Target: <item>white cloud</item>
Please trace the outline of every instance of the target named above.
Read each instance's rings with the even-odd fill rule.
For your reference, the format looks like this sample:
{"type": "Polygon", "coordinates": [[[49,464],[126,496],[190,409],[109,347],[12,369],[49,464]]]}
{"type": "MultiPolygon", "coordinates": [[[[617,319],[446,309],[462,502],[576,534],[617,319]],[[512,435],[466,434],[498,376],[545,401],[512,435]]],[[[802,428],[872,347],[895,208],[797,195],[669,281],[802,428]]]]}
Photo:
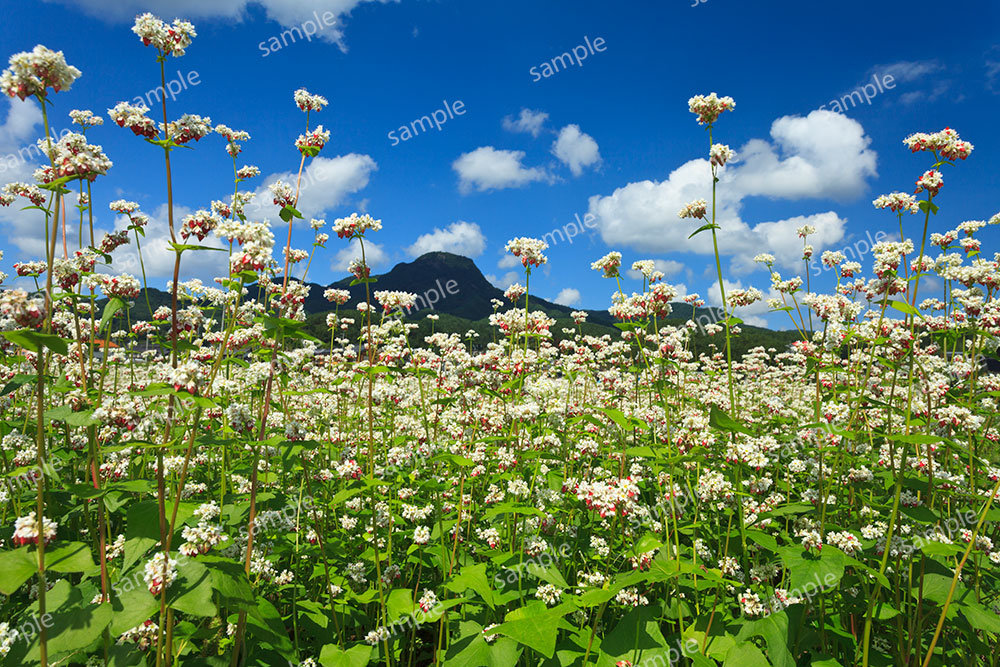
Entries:
{"type": "Polygon", "coordinates": [[[130,21],[139,13],[149,11],[168,21],[176,17],[188,19],[211,18],[224,18],[238,21],[246,17],[249,5],[261,6],[269,19],[275,21],[285,28],[298,30],[297,34],[293,31],[283,38],[289,45],[294,37],[296,42],[308,40],[303,31],[311,30],[304,23],[310,20],[316,27],[313,39],[320,39],[339,45],[342,50],[346,50],[343,39],[343,17],[363,3],[376,1],[385,3],[399,0],[325,0],[320,6],[313,0],[213,0],[209,3],[202,0],[118,0],[111,2],[104,0],[58,0],[64,4],[74,5],[96,17],[114,21],[130,21]],[[332,12],[335,18],[329,20],[323,19],[325,12],[332,12]],[[325,21],[332,25],[317,25],[317,14],[321,24],[325,21]]]}
{"type": "Polygon", "coordinates": [[[569,167],[574,176],[580,176],[584,168],[598,164],[601,160],[598,145],[590,135],[582,133],[578,125],[570,124],[560,130],[558,137],[552,146],[552,152],[558,159],[569,167]]]}
{"type": "Polygon", "coordinates": [[[815,110],[807,116],[785,116],[774,121],[771,128],[771,142],[759,139],[750,140],[738,153],[739,162],[729,173],[733,187],[744,196],[762,196],[785,199],[824,198],[839,200],[855,199],[865,192],[867,178],[876,176],[876,152],[868,148],[871,142],[860,123],[844,115],[825,110],[815,110]]]}
{"type": "Polygon", "coordinates": [[[501,258],[498,263],[498,268],[511,268],[519,265],[520,261],[513,255],[508,254],[504,254],[501,258]]]}
{"type": "MultiPolygon", "coordinates": [[[[871,142],[858,122],[829,111],[814,111],[806,117],[781,117],[772,126],[773,143],[754,138],[739,151],[739,161],[721,169],[717,200],[717,221],[721,226],[720,253],[734,257],[733,268],[742,272],[752,267],[752,257],[759,252],[772,252],[783,267],[799,267],[802,241],[795,236],[795,228],[805,223],[817,226],[817,235],[809,238],[817,253],[843,239],[845,220],[830,211],[749,226],[740,216],[743,203],[748,197],[761,196],[784,199],[823,198],[845,199],[862,195],[868,178],[875,175],[876,154],[866,146],[871,142]]],[[[628,184],[605,196],[591,196],[588,213],[594,215],[602,238],[610,246],[628,246],[643,252],[667,252],[684,251],[702,254],[713,254],[710,232],[704,232],[687,241],[687,236],[701,224],[676,217],[683,204],[701,198],[711,201],[711,175],[708,160],[696,159],[684,163],[662,181],[645,180],[628,184]]]]}
{"type": "Polygon", "coordinates": [[[572,306],[579,302],[581,298],[581,294],[579,290],[574,288],[563,288],[553,300],[554,303],[565,306],[572,306]]]}
{"type": "MultiPolygon", "coordinates": [[[[343,203],[348,195],[355,193],[368,185],[371,173],[377,169],[377,164],[370,156],[353,153],[332,158],[315,157],[303,171],[300,194],[297,207],[307,221],[312,217],[320,217],[326,212],[343,203]]],[[[278,209],[270,204],[273,200],[267,187],[279,179],[295,187],[298,172],[283,172],[270,175],[257,189],[254,203],[247,207],[249,217],[271,214],[277,215],[278,209]]]]}
{"type": "Polygon", "coordinates": [[[537,110],[531,110],[523,107],[518,117],[515,119],[510,116],[506,116],[503,120],[503,128],[508,131],[522,133],[530,133],[533,137],[537,138],[541,132],[545,122],[548,118],[550,114],[537,110]]]}
{"type": "Polygon", "coordinates": [[[498,277],[494,274],[488,274],[484,276],[489,282],[499,289],[504,290],[511,285],[518,282],[521,274],[514,271],[509,271],[498,277]]]}
{"type": "MultiPolygon", "coordinates": [[[[355,238],[348,245],[337,252],[331,262],[331,269],[340,272],[347,271],[352,260],[356,258],[360,259],[362,255],[361,246],[355,238]]],[[[389,256],[382,245],[369,241],[364,244],[365,261],[374,274],[377,269],[386,267],[389,262],[389,256]]]]}
{"type": "MultiPolygon", "coordinates": [[[[824,248],[830,248],[844,239],[846,220],[840,217],[832,211],[805,216],[798,216],[774,222],[762,222],[751,228],[755,238],[752,254],[760,252],[769,252],[775,256],[777,263],[786,268],[805,270],[802,261],[803,240],[797,236],[796,230],[801,226],[810,225],[816,227],[816,234],[808,236],[808,241],[816,250],[816,259],[824,248]]],[[[733,268],[738,271],[748,271],[754,268],[750,252],[736,256],[733,268]]]]}
{"type": "Polygon", "coordinates": [[[527,168],[521,163],[525,155],[524,151],[499,150],[488,145],[463,154],[451,165],[460,178],[460,192],[467,193],[473,189],[480,191],[520,187],[532,182],[548,180],[549,176],[543,168],[527,168]]]}
{"type": "Polygon", "coordinates": [[[462,221],[458,221],[443,229],[435,228],[433,232],[421,235],[414,244],[407,248],[407,252],[414,257],[433,251],[440,251],[449,252],[472,258],[479,256],[484,250],[486,240],[478,224],[462,221]]]}
{"type": "Polygon", "coordinates": [[[890,75],[898,82],[910,82],[918,79],[928,74],[934,73],[944,69],[943,65],[935,60],[926,60],[922,61],[900,61],[895,63],[875,66],[872,70],[872,74],[881,76],[890,75]]]}

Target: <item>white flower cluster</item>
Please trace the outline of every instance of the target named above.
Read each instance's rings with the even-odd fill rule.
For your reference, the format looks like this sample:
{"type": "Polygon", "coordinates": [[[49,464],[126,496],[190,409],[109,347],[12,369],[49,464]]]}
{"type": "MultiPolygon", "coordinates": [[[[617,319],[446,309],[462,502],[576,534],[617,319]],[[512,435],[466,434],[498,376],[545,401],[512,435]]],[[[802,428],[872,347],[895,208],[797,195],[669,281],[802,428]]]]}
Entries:
{"type": "Polygon", "coordinates": [[[697,115],[699,124],[713,124],[724,111],[735,109],[735,101],[730,97],[719,97],[714,91],[707,96],[703,95],[697,95],[690,98],[688,102],[689,106],[689,111],[697,115]]]}
{"type": "Polygon", "coordinates": [[[141,39],[144,45],[148,46],[152,45],[164,55],[183,56],[187,47],[191,44],[193,38],[197,36],[193,25],[189,22],[175,18],[173,24],[168,24],[148,12],[137,16],[132,31],[141,39]]]}
{"type": "Polygon", "coordinates": [[[380,290],[374,292],[374,297],[382,306],[385,313],[394,310],[408,310],[414,307],[416,303],[417,295],[409,292],[380,290]]]}
{"type": "MultiPolygon", "coordinates": [[[[17,545],[37,544],[40,532],[36,518],[36,513],[33,512],[28,515],[16,519],[15,524],[15,529],[11,540],[17,545]]],[[[43,515],[42,520],[45,543],[48,543],[55,539],[57,528],[57,524],[43,515]]]]}
{"type": "Polygon", "coordinates": [[[620,252],[612,251],[591,264],[591,269],[604,271],[604,278],[617,278],[619,275],[619,269],[621,265],[622,256],[620,252]]]}
{"type": "Polygon", "coordinates": [[[162,552],[157,552],[151,560],[146,563],[144,570],[144,580],[152,595],[156,595],[169,586],[177,578],[177,561],[162,552]]]}
{"type": "Polygon", "coordinates": [[[710,163],[713,167],[724,166],[726,163],[734,158],[736,154],[727,144],[712,144],[710,151],[710,163]]]}
{"type": "Polygon", "coordinates": [[[679,210],[678,217],[682,219],[690,218],[703,219],[707,216],[707,201],[704,199],[699,199],[687,203],[679,210]]]}
{"type": "Polygon", "coordinates": [[[71,121],[85,129],[96,126],[102,125],[104,121],[102,117],[94,115],[92,111],[88,110],[71,110],[69,114],[71,121]]]}
{"type": "Polygon", "coordinates": [[[321,111],[328,103],[327,99],[323,96],[310,94],[305,88],[300,88],[295,91],[293,96],[296,105],[303,111],[321,111]]]}
{"type": "Polygon", "coordinates": [[[898,192],[894,192],[887,195],[881,195],[873,201],[873,206],[878,209],[883,209],[887,208],[894,212],[901,214],[908,211],[912,214],[919,213],[919,207],[914,196],[906,193],[898,192]]]}
{"type": "Polygon", "coordinates": [[[543,251],[548,248],[548,244],[543,240],[525,237],[519,237],[508,241],[505,247],[505,251],[511,253],[516,257],[520,259],[524,267],[533,266],[539,266],[547,262],[547,258],[544,256],[543,251]]]}
{"type": "Polygon", "coordinates": [[[957,132],[949,127],[934,133],[914,133],[902,141],[913,152],[925,151],[935,153],[948,160],[964,160],[970,155],[974,147],[971,143],[961,140],[957,132]]]}
{"type": "Polygon", "coordinates": [[[150,138],[157,136],[157,126],[154,120],[148,117],[149,108],[142,104],[133,105],[123,101],[108,110],[108,116],[120,127],[128,127],[135,135],[150,138]]]}
{"type": "Polygon", "coordinates": [[[56,92],[69,90],[75,80],[81,76],[80,70],[67,64],[62,51],[55,52],[42,45],[36,45],[31,52],[22,52],[12,55],[9,60],[9,67],[0,74],[0,90],[10,97],[17,97],[23,100],[30,96],[46,96],[46,89],[51,87],[56,92]]]}
{"type": "Polygon", "coordinates": [[[335,220],[332,228],[339,238],[352,238],[363,235],[367,231],[379,231],[382,227],[381,220],[373,219],[370,215],[366,214],[360,216],[355,212],[348,217],[335,220]]]}

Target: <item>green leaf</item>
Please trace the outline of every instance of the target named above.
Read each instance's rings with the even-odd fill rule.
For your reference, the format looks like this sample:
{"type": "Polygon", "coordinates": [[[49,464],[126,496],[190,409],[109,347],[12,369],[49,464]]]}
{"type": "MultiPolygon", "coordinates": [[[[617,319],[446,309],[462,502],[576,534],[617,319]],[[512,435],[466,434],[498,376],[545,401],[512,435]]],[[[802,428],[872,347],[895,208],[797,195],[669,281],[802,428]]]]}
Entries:
{"type": "Polygon", "coordinates": [[[723,667],[768,667],[770,665],[762,652],[755,645],[748,641],[744,641],[735,645],[729,650],[723,663],[723,667]]]}
{"type": "Polygon", "coordinates": [[[896,300],[891,300],[887,304],[896,310],[897,310],[905,314],[923,317],[919,311],[907,302],[896,300]]]}
{"type": "Polygon", "coordinates": [[[225,248],[220,248],[194,244],[190,244],[168,243],[168,246],[174,251],[180,253],[187,250],[200,250],[223,251],[228,250],[225,248]]]}
{"type": "Polygon", "coordinates": [[[223,605],[227,607],[249,609],[254,603],[254,595],[244,569],[244,565],[231,559],[209,555],[205,555],[198,558],[209,570],[212,580],[212,587],[223,605]]]}
{"type": "Polygon", "coordinates": [[[192,559],[183,559],[178,562],[177,571],[177,578],[167,590],[167,605],[175,609],[194,616],[216,616],[217,611],[212,599],[213,587],[213,580],[211,574],[205,566],[192,559]]]}
{"type": "Polygon", "coordinates": [[[285,206],[280,210],[279,215],[282,220],[286,222],[290,222],[294,218],[303,218],[302,214],[298,210],[293,207],[289,206],[285,206]]]}
{"type": "Polygon", "coordinates": [[[689,235],[688,239],[690,239],[702,232],[713,229],[719,229],[719,225],[710,222],[703,225],[697,229],[689,235]]]}
{"type": "Polygon", "coordinates": [[[640,650],[642,658],[640,664],[645,665],[671,664],[671,656],[675,656],[677,649],[670,646],[662,634],[657,618],[658,611],[652,607],[647,606],[634,608],[628,612],[614,628],[602,638],[601,651],[602,657],[607,656],[608,660],[602,660],[603,664],[611,665],[621,660],[633,660],[640,650]]]}
{"type": "Polygon", "coordinates": [[[158,597],[152,595],[146,587],[143,578],[144,568],[137,568],[114,584],[111,599],[113,614],[111,626],[111,634],[116,637],[130,629],[139,625],[159,611],[160,606],[158,597]]]}
{"type": "Polygon", "coordinates": [[[345,650],[334,644],[328,644],[322,647],[318,661],[324,667],[363,667],[369,664],[373,647],[363,644],[357,645],[349,649],[345,650]]]}
{"type": "Polygon", "coordinates": [[[753,435],[752,431],[734,420],[726,413],[713,404],[711,407],[710,417],[709,421],[710,425],[722,430],[733,432],[739,432],[748,435],[753,435]]]}
{"type": "Polygon", "coordinates": [[[18,374],[13,377],[0,391],[0,395],[5,395],[25,385],[36,381],[36,375],[18,374]]]}
{"type": "Polygon", "coordinates": [[[918,202],[918,208],[926,214],[929,210],[931,214],[935,214],[939,211],[939,207],[931,201],[927,200],[922,200],[918,202]]]}
{"type": "Polygon", "coordinates": [[[468,589],[474,590],[492,610],[496,605],[494,592],[486,575],[486,563],[478,564],[464,567],[458,575],[445,585],[450,590],[460,595],[468,589]]]}
{"type": "Polygon", "coordinates": [[[255,605],[247,616],[248,631],[251,638],[273,648],[284,657],[289,660],[295,659],[294,649],[279,613],[270,601],[263,597],[258,597],[255,605]]]}
{"type": "MultiPolygon", "coordinates": [[[[47,612],[39,620],[47,626],[47,648],[50,661],[54,656],[82,650],[97,641],[112,619],[112,606],[108,603],[92,605],[79,586],[73,588],[67,579],[56,582],[46,597],[47,612]]],[[[36,633],[31,640],[25,658],[31,661],[39,660],[39,637],[36,633]]],[[[32,606],[37,616],[37,603],[32,606]]]]}
{"type": "Polygon", "coordinates": [[[45,553],[45,563],[46,569],[64,573],[82,573],[86,578],[99,571],[99,567],[94,563],[89,545],[81,542],[71,542],[66,544],[61,544],[51,549],[47,549],[45,553]]]}
{"type": "Polygon", "coordinates": [[[782,561],[791,574],[789,590],[793,595],[810,598],[812,593],[826,589],[840,581],[844,574],[845,566],[843,553],[831,546],[825,545],[818,555],[808,553],[798,546],[782,547],[778,551],[782,561]]]}
{"type": "Polygon", "coordinates": [[[116,313],[127,306],[126,302],[119,297],[115,296],[115,297],[110,298],[104,308],[100,323],[97,331],[104,331],[116,313]]]}
{"type": "Polygon", "coordinates": [[[486,642],[483,635],[483,626],[473,621],[464,621],[459,623],[459,637],[449,647],[444,664],[450,667],[507,667],[517,664],[522,650],[514,640],[506,637],[497,637],[492,644],[486,642]]]}
{"type": "Polygon", "coordinates": [[[766,641],[769,662],[776,667],[796,667],[796,663],[788,646],[789,638],[789,620],[786,611],[781,611],[757,620],[745,623],[736,638],[737,642],[756,636],[760,636],[766,641]]]}
{"type": "Polygon", "coordinates": [[[574,610],[572,606],[565,603],[554,608],[528,614],[516,619],[505,622],[495,628],[493,632],[506,636],[538,652],[547,658],[552,658],[554,651],[559,628],[559,623],[562,617],[574,610]]]}
{"type": "Polygon", "coordinates": [[[28,329],[1,332],[6,339],[19,346],[33,352],[38,353],[41,349],[46,347],[58,354],[66,355],[68,351],[67,342],[58,336],[42,333],[28,329]]]}
{"type": "Polygon", "coordinates": [[[25,546],[15,550],[0,552],[0,593],[11,595],[26,581],[33,575],[37,573],[38,565],[34,556],[29,553],[29,547],[25,546]]]}

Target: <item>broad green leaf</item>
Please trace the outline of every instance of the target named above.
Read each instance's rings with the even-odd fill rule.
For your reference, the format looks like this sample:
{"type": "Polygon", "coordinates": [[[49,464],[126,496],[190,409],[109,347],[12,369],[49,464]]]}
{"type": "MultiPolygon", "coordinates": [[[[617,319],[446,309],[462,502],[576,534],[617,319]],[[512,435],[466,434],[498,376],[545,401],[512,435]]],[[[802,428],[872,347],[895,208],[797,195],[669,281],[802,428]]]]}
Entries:
{"type": "Polygon", "coordinates": [[[64,544],[59,544],[50,549],[46,549],[45,556],[45,563],[46,569],[64,573],[82,573],[86,578],[98,572],[100,568],[94,563],[89,545],[81,542],[71,542],[64,544]]]}
{"type": "Polygon", "coordinates": [[[58,336],[42,333],[28,329],[0,332],[3,336],[11,342],[27,350],[38,353],[42,349],[46,347],[58,354],[66,355],[68,351],[67,342],[58,336]]]}
{"type": "Polygon", "coordinates": [[[323,667],[363,667],[369,664],[373,647],[363,644],[356,645],[349,649],[345,650],[334,644],[328,644],[322,647],[318,661],[323,667]]]}
{"type": "Polygon", "coordinates": [[[559,623],[563,616],[571,612],[573,607],[564,603],[556,607],[535,612],[513,620],[507,621],[494,628],[493,632],[506,636],[538,652],[547,658],[552,658],[554,651],[559,628],[559,623]]]}
{"type": "Polygon", "coordinates": [[[104,331],[107,327],[116,313],[126,307],[126,302],[119,297],[115,296],[110,298],[104,308],[100,323],[97,331],[104,331]]]}
{"type": "Polygon", "coordinates": [[[745,641],[735,645],[729,650],[723,663],[723,667],[769,667],[770,665],[763,653],[756,646],[750,642],[745,641]]]}
{"type": "Polygon", "coordinates": [[[444,664],[450,667],[509,667],[518,663],[520,655],[523,651],[514,640],[506,637],[498,637],[491,643],[487,643],[483,635],[483,626],[473,621],[464,621],[459,623],[459,637],[449,647],[444,664]]]}
{"type": "Polygon", "coordinates": [[[450,590],[461,595],[467,589],[473,590],[491,609],[495,609],[495,594],[486,573],[487,563],[464,566],[459,575],[455,576],[446,586],[450,590]]]}
{"type": "Polygon", "coordinates": [[[824,590],[838,583],[844,574],[845,566],[843,553],[833,547],[827,545],[817,554],[808,553],[799,546],[781,547],[778,552],[785,566],[791,572],[789,593],[802,597],[809,597],[816,592],[824,590]]]}
{"type": "Polygon", "coordinates": [[[6,595],[11,595],[23,584],[38,571],[38,564],[34,555],[28,551],[30,547],[25,546],[14,550],[0,552],[0,592],[6,595]]]}
{"type": "Polygon", "coordinates": [[[757,620],[745,623],[736,638],[737,642],[756,636],[762,637],[767,645],[767,656],[774,667],[796,667],[796,663],[788,646],[789,640],[789,620],[786,611],[781,611],[757,620]]]}
{"type": "Polygon", "coordinates": [[[726,413],[713,404],[711,407],[709,422],[711,426],[723,430],[734,432],[739,432],[748,435],[753,435],[752,431],[747,428],[736,421],[726,413]]]}

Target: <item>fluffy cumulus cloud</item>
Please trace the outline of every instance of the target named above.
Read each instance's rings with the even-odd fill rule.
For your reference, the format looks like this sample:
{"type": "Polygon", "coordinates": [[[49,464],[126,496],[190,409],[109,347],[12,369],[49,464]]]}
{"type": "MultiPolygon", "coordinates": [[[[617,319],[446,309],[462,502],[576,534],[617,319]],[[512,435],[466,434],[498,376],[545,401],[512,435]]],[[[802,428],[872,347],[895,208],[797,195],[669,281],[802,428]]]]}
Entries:
{"type": "Polygon", "coordinates": [[[573,306],[579,302],[581,298],[581,293],[578,289],[572,288],[563,288],[553,300],[554,303],[565,306],[573,306]]]}
{"type": "MultiPolygon", "coordinates": [[[[373,274],[379,269],[386,268],[390,262],[390,258],[383,245],[368,240],[364,245],[364,257],[373,274]]],[[[348,245],[337,252],[331,263],[331,269],[336,272],[343,272],[347,271],[352,260],[362,258],[362,250],[358,241],[354,239],[348,245]]]]}
{"type": "Polygon", "coordinates": [[[307,39],[305,32],[312,32],[309,38],[325,40],[338,45],[345,50],[343,17],[359,5],[373,2],[390,3],[398,0],[327,0],[319,4],[311,0],[213,0],[209,3],[202,0],[116,0],[112,3],[105,0],[56,0],[64,4],[79,7],[86,12],[100,18],[117,21],[131,21],[137,14],[148,11],[168,20],[179,17],[191,20],[202,18],[223,18],[233,20],[240,20],[245,17],[250,6],[263,8],[268,18],[278,23],[289,31],[284,36],[278,35],[279,40],[284,39],[284,44],[307,39]],[[316,25],[317,20],[316,11],[322,24],[311,30],[307,25],[308,21],[316,25]]]}
{"type": "Polygon", "coordinates": [[[773,122],[771,130],[772,142],[756,139],[749,141],[739,152],[739,162],[730,173],[731,181],[736,190],[746,196],[762,196],[785,199],[828,198],[839,200],[856,199],[865,192],[867,179],[876,175],[876,153],[868,147],[871,142],[860,123],[846,116],[825,110],[815,110],[805,117],[788,115],[773,122]]]}
{"type": "Polygon", "coordinates": [[[416,257],[432,251],[444,251],[472,258],[478,257],[484,250],[486,240],[478,224],[462,221],[458,221],[443,229],[435,228],[432,232],[421,235],[407,250],[410,255],[416,257]]]}
{"type": "MultiPolygon", "coordinates": [[[[372,172],[377,170],[377,164],[370,156],[352,153],[332,158],[318,157],[311,160],[303,172],[300,195],[297,207],[307,221],[311,217],[319,217],[345,201],[348,195],[355,193],[367,186],[372,172]]],[[[283,172],[270,175],[255,192],[256,196],[247,213],[249,217],[277,217],[278,208],[272,205],[272,199],[268,186],[279,179],[295,187],[297,172],[283,172]]]]}
{"type": "MultiPolygon", "coordinates": [[[[818,253],[843,239],[845,220],[832,211],[749,225],[740,216],[744,200],[757,196],[779,199],[853,199],[865,194],[868,178],[875,176],[876,154],[868,146],[870,141],[858,121],[821,109],[803,117],[782,117],[772,124],[770,141],[754,139],[738,150],[738,161],[722,169],[717,201],[717,221],[725,231],[720,238],[720,252],[733,257],[733,269],[740,271],[751,268],[753,255],[766,251],[774,253],[780,266],[796,267],[801,258],[801,240],[796,237],[795,228],[807,223],[817,227],[817,234],[809,239],[818,253]]],[[[698,159],[686,162],[661,181],[646,180],[627,184],[608,195],[589,198],[589,213],[595,216],[602,239],[611,246],[628,246],[638,250],[656,252],[685,251],[703,254],[713,253],[710,233],[705,232],[681,243],[697,226],[690,220],[680,220],[676,214],[684,204],[698,198],[711,199],[711,178],[708,160],[698,159]]]]}
{"type": "Polygon", "coordinates": [[[531,182],[549,180],[549,176],[544,169],[536,167],[526,167],[521,163],[525,156],[524,151],[498,150],[491,146],[485,146],[463,154],[451,165],[460,178],[459,187],[461,192],[467,193],[473,190],[484,191],[521,187],[531,182]]]}
{"type": "Polygon", "coordinates": [[[580,176],[583,172],[584,168],[596,165],[601,161],[598,144],[591,136],[581,131],[579,125],[571,124],[562,128],[552,146],[552,153],[563,163],[569,167],[574,176],[580,176]]]}
{"type": "Polygon", "coordinates": [[[545,121],[549,118],[549,114],[538,110],[534,110],[523,108],[516,119],[507,115],[503,120],[503,126],[505,130],[520,133],[527,133],[537,138],[543,129],[545,121]]]}

